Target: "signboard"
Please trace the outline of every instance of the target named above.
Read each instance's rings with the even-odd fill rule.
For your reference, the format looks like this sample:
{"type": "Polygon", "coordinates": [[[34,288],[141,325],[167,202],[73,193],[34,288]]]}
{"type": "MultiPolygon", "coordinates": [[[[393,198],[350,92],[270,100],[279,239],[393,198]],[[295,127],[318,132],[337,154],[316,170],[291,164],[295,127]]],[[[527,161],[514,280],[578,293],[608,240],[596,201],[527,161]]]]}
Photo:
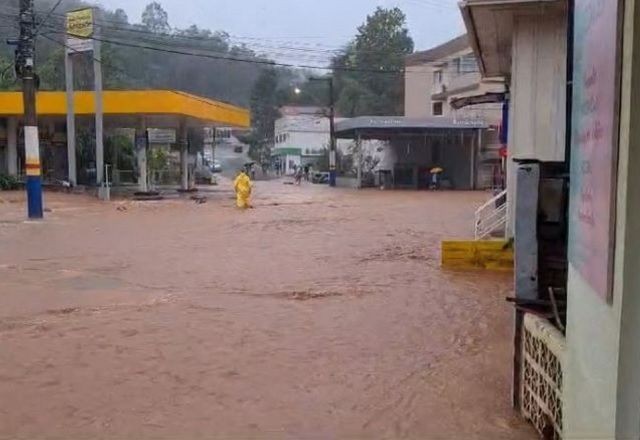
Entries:
{"type": "Polygon", "coordinates": [[[87,8],[69,12],[66,15],[66,30],[68,35],[70,36],[82,38],[90,38],[93,34],[93,10],[90,8],[87,8]]]}
{"type": "Polygon", "coordinates": [[[160,144],[176,144],[176,131],[172,129],[153,129],[151,128],[147,130],[148,132],[148,137],[149,143],[160,144]]]}
{"type": "Polygon", "coordinates": [[[93,15],[93,8],[86,8],[66,13],[67,51],[70,53],[90,51],[93,50],[93,42],[92,38],[94,30],[93,15]]]}
{"type": "Polygon", "coordinates": [[[67,52],[71,54],[81,52],[87,52],[93,50],[93,40],[75,38],[73,37],[68,37],[66,45],[67,47],[67,52]]]}
{"type": "Polygon", "coordinates": [[[569,261],[600,297],[607,301],[611,299],[613,272],[615,217],[615,208],[619,118],[621,17],[621,8],[619,0],[578,0],[575,5],[573,107],[572,126],[571,176],[569,243],[569,261]]]}

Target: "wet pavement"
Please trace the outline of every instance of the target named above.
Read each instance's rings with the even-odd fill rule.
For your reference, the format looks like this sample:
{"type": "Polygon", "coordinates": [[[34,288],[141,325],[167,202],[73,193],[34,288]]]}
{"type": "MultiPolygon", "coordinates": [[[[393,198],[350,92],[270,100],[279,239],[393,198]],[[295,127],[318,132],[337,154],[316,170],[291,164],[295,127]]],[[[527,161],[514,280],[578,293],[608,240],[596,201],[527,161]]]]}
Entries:
{"type": "Polygon", "coordinates": [[[185,200],[100,203],[84,196],[60,194],[46,195],[47,219],[43,222],[24,222],[24,201],[21,193],[0,193],[0,438],[109,438],[113,439],[288,438],[534,439],[533,431],[510,409],[510,309],[504,300],[511,286],[509,274],[443,272],[438,266],[440,239],[472,235],[473,209],[487,198],[483,193],[350,191],[311,185],[293,186],[274,181],[257,183],[253,210],[236,211],[228,181],[207,194],[206,204],[185,200]]]}

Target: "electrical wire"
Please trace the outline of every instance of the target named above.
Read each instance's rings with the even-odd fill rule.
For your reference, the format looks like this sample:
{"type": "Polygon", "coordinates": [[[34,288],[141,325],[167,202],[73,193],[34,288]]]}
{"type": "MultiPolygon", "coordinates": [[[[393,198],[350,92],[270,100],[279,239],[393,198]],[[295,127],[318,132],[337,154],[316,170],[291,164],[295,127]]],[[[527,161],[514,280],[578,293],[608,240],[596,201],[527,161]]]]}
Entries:
{"type": "MultiPolygon", "coordinates": [[[[345,54],[345,48],[331,50],[325,49],[316,49],[288,46],[272,46],[255,43],[251,45],[257,47],[261,50],[257,50],[253,47],[247,46],[251,51],[258,52],[263,55],[268,55],[279,58],[292,59],[296,58],[307,62],[326,63],[330,62],[335,56],[340,56],[345,54]],[[290,51],[295,52],[307,52],[315,55],[311,56],[296,56],[286,53],[290,51]]],[[[211,37],[195,36],[165,33],[161,34],[155,33],[147,30],[128,27],[124,28],[120,27],[112,27],[96,23],[96,27],[101,27],[107,30],[147,35],[154,38],[152,41],[146,40],[145,43],[174,48],[203,51],[207,48],[188,46],[180,46],[174,42],[177,38],[191,41],[212,42],[220,42],[215,36],[211,37]],[[168,40],[161,42],[157,41],[158,38],[168,40]]],[[[383,50],[361,50],[360,53],[390,53],[383,50]]],[[[327,69],[323,66],[313,65],[299,65],[303,68],[322,69],[327,69]]],[[[477,67],[474,69],[466,69],[464,73],[480,73],[477,67]]],[[[391,52],[393,54],[404,56],[411,55],[403,51],[404,52],[391,52]]],[[[287,65],[284,67],[297,67],[297,63],[279,63],[287,65]]],[[[103,20],[101,21],[124,25],[121,22],[110,20],[103,20]]],[[[64,19],[64,15],[51,13],[62,21],[64,19]]],[[[450,70],[457,70],[457,67],[451,67],[450,70]]],[[[441,68],[437,70],[445,71],[446,69],[441,68]]],[[[114,34],[113,38],[120,38],[114,34]]],[[[413,74],[413,71],[406,71],[413,74]]],[[[53,25],[48,27],[53,29],[53,25]]],[[[216,55],[220,55],[219,51],[216,55]]]]}
{"type": "MultiPolygon", "coordinates": [[[[214,35],[210,37],[203,36],[187,35],[176,33],[158,33],[143,29],[139,29],[131,27],[121,27],[124,23],[117,23],[121,26],[108,26],[97,22],[95,27],[107,30],[128,33],[148,35],[155,38],[178,39],[193,41],[212,42],[216,42],[221,41],[214,35]]],[[[259,43],[249,43],[253,46],[261,47],[271,49],[282,49],[305,52],[317,52],[331,54],[341,54],[345,53],[345,47],[335,48],[329,48],[332,46],[322,46],[325,48],[316,49],[308,47],[290,46],[291,45],[283,46],[271,46],[259,43]]],[[[235,40],[262,41],[269,41],[269,39],[254,37],[240,37],[229,35],[231,41],[235,40]]],[[[381,53],[390,53],[382,49],[378,50],[365,50],[362,52],[381,53]]],[[[409,55],[403,51],[401,52],[391,52],[402,55],[409,55]]],[[[248,43],[240,43],[243,44],[250,44],[248,43]]]]}
{"type": "MultiPolygon", "coordinates": [[[[102,19],[96,21],[95,26],[106,30],[148,35],[156,38],[179,39],[183,39],[195,41],[205,41],[218,42],[215,35],[209,37],[203,36],[187,35],[176,33],[158,33],[143,29],[135,28],[118,21],[102,19]],[[119,26],[108,26],[103,23],[113,23],[119,26]]],[[[317,47],[325,47],[321,49],[316,49],[308,47],[290,46],[270,46],[258,42],[265,41],[271,41],[267,38],[251,37],[243,37],[227,34],[230,41],[239,40],[255,41],[250,45],[268,49],[278,49],[308,52],[318,52],[332,54],[345,54],[346,47],[335,47],[316,44],[317,47]]],[[[389,52],[383,49],[377,50],[375,49],[365,50],[360,49],[361,52],[379,53],[388,54],[389,52]]],[[[60,26],[64,27],[64,20],[65,16],[60,14],[52,14],[61,20],[60,26]]],[[[391,53],[405,56],[409,54],[404,51],[395,51],[391,53]]],[[[240,44],[250,44],[241,42],[240,44]]]]}
{"type": "MultiPolygon", "coordinates": [[[[230,103],[217,99],[220,103],[202,98],[192,94],[187,93],[174,90],[170,90],[170,92],[183,96],[189,95],[187,96],[198,101],[214,107],[228,109],[228,106],[238,107],[237,105],[230,103]]],[[[64,43],[58,41],[52,38],[45,34],[39,35],[61,46],[67,50],[71,51],[76,54],[81,54],[86,53],[77,50],[64,43]]],[[[128,76],[128,72],[113,65],[108,65],[108,67],[120,72],[128,76]]],[[[91,59],[105,66],[103,61],[91,55],[91,59]]],[[[151,90],[149,87],[145,90],[151,90]]]]}
{"type": "MultiPolygon", "coordinates": [[[[430,73],[403,69],[394,69],[334,66],[322,66],[307,64],[288,62],[278,62],[270,60],[260,59],[248,59],[231,56],[227,53],[216,52],[206,48],[181,45],[175,42],[173,36],[167,34],[167,40],[163,41],[142,39],[146,45],[132,43],[128,41],[121,41],[117,40],[118,36],[113,37],[117,39],[101,38],[95,37],[93,38],[108,43],[128,47],[159,51],[175,54],[239,62],[261,64],[292,68],[317,69],[321,70],[342,71],[395,74],[417,74],[422,75],[430,73]]],[[[295,59],[304,59],[308,62],[325,62],[332,61],[326,57],[312,56],[302,57],[299,55],[295,55],[295,59]]],[[[270,54],[282,58],[294,58],[294,56],[285,52],[272,50],[270,54]]],[[[41,21],[41,25],[50,29],[57,29],[57,26],[46,24],[41,21]]],[[[473,73],[478,72],[477,68],[473,69],[466,68],[464,73],[473,73]]],[[[157,37],[159,35],[146,31],[140,31],[151,36],[157,37]]],[[[64,33],[58,31],[52,33],[64,33]]],[[[129,31],[133,29],[123,29],[129,31]]],[[[452,67],[454,70],[458,67],[452,67]]]]}
{"type": "Polygon", "coordinates": [[[399,74],[404,73],[404,69],[392,69],[394,70],[353,68],[336,66],[330,67],[277,62],[272,60],[254,59],[248,59],[231,56],[220,55],[209,53],[197,53],[167,48],[156,47],[148,45],[137,44],[128,42],[118,41],[94,36],[87,39],[108,43],[117,46],[145,49],[165,53],[192,56],[202,58],[265,65],[277,67],[312,69],[331,71],[337,70],[342,71],[375,73],[382,74],[399,74]]]}
{"type": "MultiPolygon", "coordinates": [[[[181,55],[248,63],[262,64],[281,67],[324,70],[331,71],[338,70],[338,71],[361,72],[381,74],[398,74],[421,75],[428,75],[431,73],[404,69],[369,68],[363,67],[333,66],[325,66],[297,63],[287,63],[257,58],[242,58],[225,53],[200,47],[178,45],[172,42],[152,40],[140,40],[147,44],[142,44],[119,40],[117,36],[113,38],[98,37],[94,36],[91,39],[125,47],[144,49],[181,55]]],[[[474,73],[478,72],[477,68],[473,69],[466,68],[463,73],[474,73]]],[[[274,52],[275,56],[286,57],[290,54],[279,52],[274,52]]],[[[448,69],[457,71],[457,67],[452,67],[447,69],[441,68],[437,69],[444,72],[448,69]]],[[[66,35],[66,32],[56,31],[52,31],[51,34],[61,34],[66,35]]],[[[319,58],[308,57],[307,59],[311,61],[320,61],[319,58]]],[[[297,59],[303,58],[298,55],[297,59]]]]}
{"type": "Polygon", "coordinates": [[[47,21],[52,15],[58,7],[59,7],[63,0],[58,0],[50,10],[42,21],[38,24],[34,34],[37,35],[40,29],[47,21]]]}

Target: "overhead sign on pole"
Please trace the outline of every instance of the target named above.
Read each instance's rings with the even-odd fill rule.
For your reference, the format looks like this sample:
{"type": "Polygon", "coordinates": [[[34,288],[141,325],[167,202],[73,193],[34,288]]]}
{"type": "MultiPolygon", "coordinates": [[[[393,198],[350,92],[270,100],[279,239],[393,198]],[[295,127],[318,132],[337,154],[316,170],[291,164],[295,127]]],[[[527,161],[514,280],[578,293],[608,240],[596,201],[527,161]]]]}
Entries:
{"type": "Polygon", "coordinates": [[[93,35],[94,31],[93,8],[82,9],[68,12],[66,16],[67,50],[68,53],[84,52],[93,50],[93,35]]]}

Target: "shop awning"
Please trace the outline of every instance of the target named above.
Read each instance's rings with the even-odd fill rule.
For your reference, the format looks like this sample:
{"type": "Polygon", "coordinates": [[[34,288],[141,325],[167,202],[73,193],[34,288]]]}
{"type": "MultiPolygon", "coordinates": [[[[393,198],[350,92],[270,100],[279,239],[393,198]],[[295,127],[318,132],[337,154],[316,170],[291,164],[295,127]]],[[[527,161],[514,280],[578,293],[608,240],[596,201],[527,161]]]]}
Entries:
{"type": "Polygon", "coordinates": [[[359,136],[363,139],[387,139],[398,136],[437,135],[452,131],[459,131],[488,128],[488,124],[483,120],[455,119],[443,117],[425,118],[412,118],[397,116],[363,116],[342,120],[336,124],[335,134],[337,138],[350,139],[355,139],[359,136]]]}

